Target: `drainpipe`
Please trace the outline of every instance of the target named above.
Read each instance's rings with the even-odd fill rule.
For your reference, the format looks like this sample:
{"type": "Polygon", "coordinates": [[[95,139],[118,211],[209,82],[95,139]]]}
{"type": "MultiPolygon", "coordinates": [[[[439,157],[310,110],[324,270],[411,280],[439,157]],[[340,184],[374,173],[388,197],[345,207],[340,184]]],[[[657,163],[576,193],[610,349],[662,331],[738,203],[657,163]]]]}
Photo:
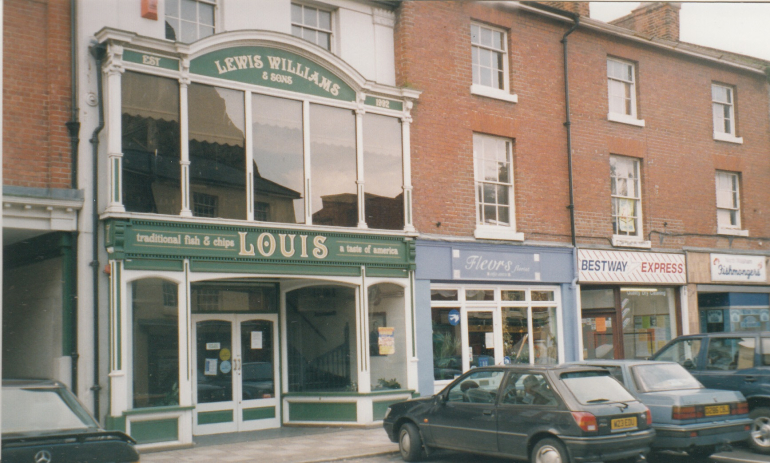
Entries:
{"type": "MultiPolygon", "coordinates": [[[[77,88],[77,0],[70,0],[70,4],[71,76],[71,118],[66,124],[71,141],[71,189],[78,190],[78,161],[79,133],[80,129],[77,88]]],[[[72,259],[70,267],[64,270],[71,273],[71,289],[70,300],[66,302],[69,311],[71,332],[69,336],[70,344],[64,348],[70,350],[69,354],[71,358],[71,391],[77,391],[78,366],[79,354],[77,350],[77,319],[78,307],[76,294],[77,282],[77,259],[73,257],[77,255],[77,232],[72,232],[70,238],[72,259]]]]}
{"type": "Polygon", "coordinates": [[[94,395],[94,416],[99,417],[99,393],[101,389],[99,382],[99,292],[98,288],[100,265],[98,258],[99,242],[98,237],[99,225],[98,202],[98,162],[99,134],[104,127],[104,114],[102,80],[102,65],[106,50],[104,45],[93,45],[88,49],[96,61],[97,81],[98,116],[98,125],[94,130],[90,142],[92,146],[92,179],[91,186],[93,198],[92,205],[92,263],[91,261],[93,284],[93,321],[94,341],[93,345],[94,373],[94,383],[91,389],[94,395]]]}

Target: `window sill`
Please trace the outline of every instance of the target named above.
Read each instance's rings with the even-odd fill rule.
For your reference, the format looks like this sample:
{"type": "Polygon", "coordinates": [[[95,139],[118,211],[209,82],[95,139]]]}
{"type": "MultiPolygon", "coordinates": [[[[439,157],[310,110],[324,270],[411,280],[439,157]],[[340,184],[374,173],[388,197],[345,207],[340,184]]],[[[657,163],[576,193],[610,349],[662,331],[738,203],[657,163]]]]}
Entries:
{"type": "Polygon", "coordinates": [[[744,230],[732,228],[722,228],[718,227],[717,232],[717,234],[721,235],[736,236],[749,236],[749,234],[748,230],[744,230]]]}
{"type": "Polygon", "coordinates": [[[507,227],[488,227],[478,226],[474,233],[475,238],[480,239],[506,240],[511,241],[524,241],[524,234],[507,227]]]}
{"type": "Polygon", "coordinates": [[[636,126],[641,127],[645,127],[645,120],[641,119],[638,119],[634,117],[623,114],[612,113],[608,113],[607,118],[609,121],[622,123],[636,126]]]}
{"type": "Polygon", "coordinates": [[[620,235],[612,235],[612,246],[618,247],[622,247],[641,248],[647,249],[651,248],[651,241],[644,241],[639,237],[635,237],[620,235]]]}
{"type": "Polygon", "coordinates": [[[470,90],[471,94],[505,101],[513,103],[518,103],[518,97],[516,94],[512,94],[506,91],[480,85],[476,84],[472,84],[470,90]]]}
{"type": "Polygon", "coordinates": [[[713,132],[713,140],[737,144],[743,144],[743,137],[735,137],[734,135],[730,134],[717,132],[713,132]]]}

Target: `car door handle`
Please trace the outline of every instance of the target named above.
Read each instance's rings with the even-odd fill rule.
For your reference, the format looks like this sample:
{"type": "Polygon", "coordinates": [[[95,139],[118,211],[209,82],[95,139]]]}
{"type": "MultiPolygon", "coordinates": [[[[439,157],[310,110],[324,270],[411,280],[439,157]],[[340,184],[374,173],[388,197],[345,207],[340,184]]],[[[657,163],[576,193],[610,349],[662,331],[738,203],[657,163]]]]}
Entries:
{"type": "Polygon", "coordinates": [[[744,378],[745,382],[756,382],[757,380],[756,376],[745,376],[744,378]]]}
{"type": "Polygon", "coordinates": [[[493,411],[491,410],[485,410],[481,413],[483,413],[483,415],[489,416],[493,415],[493,411]]]}

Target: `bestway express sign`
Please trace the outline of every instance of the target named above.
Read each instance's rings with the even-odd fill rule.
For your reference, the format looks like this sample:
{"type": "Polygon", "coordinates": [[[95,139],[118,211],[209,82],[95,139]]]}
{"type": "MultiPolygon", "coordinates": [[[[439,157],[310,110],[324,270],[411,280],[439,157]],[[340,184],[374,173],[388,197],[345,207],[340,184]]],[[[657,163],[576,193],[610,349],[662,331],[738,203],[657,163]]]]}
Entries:
{"type": "Polygon", "coordinates": [[[583,282],[651,283],[686,284],[686,268],[684,255],[678,254],[650,253],[593,250],[578,250],[579,280],[583,282]]]}

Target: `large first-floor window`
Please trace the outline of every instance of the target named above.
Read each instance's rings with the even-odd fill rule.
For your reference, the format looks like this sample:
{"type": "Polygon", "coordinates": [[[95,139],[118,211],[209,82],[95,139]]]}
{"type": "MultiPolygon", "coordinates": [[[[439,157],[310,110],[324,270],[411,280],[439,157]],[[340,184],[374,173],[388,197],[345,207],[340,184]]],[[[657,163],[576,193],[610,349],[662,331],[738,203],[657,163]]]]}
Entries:
{"type": "Polygon", "coordinates": [[[501,287],[432,285],[431,290],[431,308],[433,339],[434,381],[450,380],[471,368],[499,364],[523,363],[528,364],[554,364],[560,362],[560,294],[557,288],[505,286],[501,287]]]}
{"type": "Polygon", "coordinates": [[[149,278],[131,282],[133,341],[133,407],[138,408],[179,405],[179,337],[177,293],[177,284],[157,278],[149,278]]]}
{"type": "Polygon", "coordinates": [[[122,78],[122,172],[112,180],[120,183],[122,204],[128,212],[174,215],[191,212],[193,216],[290,224],[307,223],[332,226],[403,230],[405,225],[404,160],[401,119],[367,112],[360,117],[351,107],[339,107],[274,96],[193,82],[187,88],[185,101],[179,83],[173,79],[127,71],[122,78]],[[189,175],[182,176],[185,151],[189,159],[189,175]]]}

